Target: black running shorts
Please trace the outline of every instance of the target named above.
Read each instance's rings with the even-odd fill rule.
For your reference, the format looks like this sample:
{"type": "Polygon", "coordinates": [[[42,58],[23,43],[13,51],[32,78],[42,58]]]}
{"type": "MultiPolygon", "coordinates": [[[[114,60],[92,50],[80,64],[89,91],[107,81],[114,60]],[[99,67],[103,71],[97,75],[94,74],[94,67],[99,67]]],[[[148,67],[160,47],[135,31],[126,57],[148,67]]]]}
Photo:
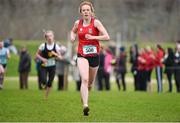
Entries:
{"type": "Polygon", "coordinates": [[[93,56],[83,56],[79,54],[76,56],[81,57],[82,57],[88,60],[90,68],[91,67],[95,67],[99,66],[99,55],[93,56]]]}

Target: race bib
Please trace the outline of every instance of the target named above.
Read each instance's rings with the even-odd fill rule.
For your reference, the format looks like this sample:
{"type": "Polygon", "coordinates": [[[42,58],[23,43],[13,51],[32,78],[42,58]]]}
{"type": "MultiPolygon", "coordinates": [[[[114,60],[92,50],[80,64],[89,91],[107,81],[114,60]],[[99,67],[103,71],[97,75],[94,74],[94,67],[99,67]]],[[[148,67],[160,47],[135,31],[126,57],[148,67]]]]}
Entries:
{"type": "Polygon", "coordinates": [[[86,45],[88,46],[83,46],[83,54],[87,55],[88,54],[96,54],[97,52],[97,47],[92,45],[86,45]]]}
{"type": "Polygon", "coordinates": [[[46,64],[45,65],[46,67],[55,66],[55,59],[53,58],[49,58],[51,59],[48,59],[46,64]]]}
{"type": "Polygon", "coordinates": [[[7,62],[7,60],[5,59],[0,59],[0,63],[2,64],[6,64],[7,62]]]}

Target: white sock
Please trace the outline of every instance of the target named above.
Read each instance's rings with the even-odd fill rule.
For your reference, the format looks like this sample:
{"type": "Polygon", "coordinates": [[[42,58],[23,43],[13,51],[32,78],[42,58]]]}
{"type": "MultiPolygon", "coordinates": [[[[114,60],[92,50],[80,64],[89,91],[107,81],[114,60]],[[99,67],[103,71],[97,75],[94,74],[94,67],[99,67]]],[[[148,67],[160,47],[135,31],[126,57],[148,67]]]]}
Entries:
{"type": "Polygon", "coordinates": [[[83,106],[84,108],[89,106],[87,105],[89,104],[84,104],[83,106]]]}

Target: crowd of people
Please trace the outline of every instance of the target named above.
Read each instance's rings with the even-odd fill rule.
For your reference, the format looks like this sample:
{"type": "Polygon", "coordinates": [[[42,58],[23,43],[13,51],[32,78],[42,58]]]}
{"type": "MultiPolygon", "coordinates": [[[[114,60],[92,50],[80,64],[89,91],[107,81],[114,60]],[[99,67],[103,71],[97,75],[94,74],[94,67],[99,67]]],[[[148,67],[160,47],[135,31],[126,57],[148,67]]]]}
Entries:
{"type": "Polygon", "coordinates": [[[169,88],[167,92],[172,92],[173,86],[172,82],[175,80],[176,90],[178,92],[180,92],[180,76],[179,78],[180,72],[180,54],[179,56],[180,50],[180,41],[177,41],[175,50],[172,49],[174,48],[168,47],[166,51],[160,44],[157,44],[155,48],[151,48],[150,46],[146,46],[145,48],[138,48],[138,44],[135,44],[130,47],[129,54],[127,54],[126,47],[123,46],[119,48],[119,54],[115,55],[112,50],[109,49],[111,48],[101,48],[100,57],[100,63],[97,76],[97,89],[101,91],[101,90],[105,89],[106,90],[110,90],[110,76],[114,76],[116,81],[118,90],[122,89],[121,88],[121,84],[122,82],[123,91],[126,91],[126,74],[128,71],[127,64],[129,63],[131,64],[130,71],[132,73],[134,85],[134,90],[137,91],[152,91],[152,79],[151,75],[153,70],[154,70],[155,76],[157,83],[157,92],[160,92],[159,93],[163,91],[163,74],[167,78],[169,86],[169,88]]]}
{"type": "MultiPolygon", "coordinates": [[[[158,43],[155,49],[148,46],[144,48],[138,48],[137,44],[131,45],[129,54],[127,54],[127,48],[123,46],[119,48],[119,52],[118,55],[114,53],[110,47],[106,46],[100,46],[99,41],[106,41],[111,40],[106,30],[101,21],[95,18],[94,8],[91,2],[83,1],[79,6],[79,12],[81,15],[83,17],[75,22],[70,34],[71,42],[74,43],[77,36],[79,41],[77,49],[77,54],[76,52],[71,61],[66,55],[68,49],[64,45],[59,44],[55,41],[54,32],[51,30],[44,30],[44,36],[45,42],[40,45],[36,52],[34,60],[36,63],[36,67],[38,79],[38,88],[41,90],[45,89],[45,99],[47,99],[51,89],[56,74],[58,78],[58,90],[67,90],[68,67],[67,66],[71,64],[73,67],[73,77],[76,82],[77,90],[80,91],[82,104],[83,108],[83,114],[88,117],[90,109],[88,103],[89,93],[95,80],[97,81],[97,90],[101,91],[105,89],[106,90],[111,90],[111,84],[110,79],[112,75],[115,75],[115,81],[116,81],[118,90],[121,90],[121,82],[124,92],[127,88],[126,84],[127,62],[129,61],[131,65],[131,71],[133,76],[134,82],[134,91],[151,91],[151,74],[154,68],[156,74],[157,84],[157,90],[159,93],[163,91],[163,86],[162,82],[163,78],[163,71],[167,76],[169,84],[169,92],[172,92],[172,80],[173,74],[176,85],[177,92],[180,92],[180,41],[176,41],[176,49],[168,48],[166,52],[158,43]]],[[[10,50],[16,54],[19,54],[19,64],[18,68],[20,85],[20,89],[28,89],[28,76],[31,70],[31,63],[32,59],[25,46],[22,47],[19,53],[14,48],[12,44],[12,39],[10,39],[11,44],[6,47],[3,45],[8,45],[7,40],[4,40],[4,42],[0,42],[0,89],[4,88],[3,87],[4,73],[6,69],[7,62],[10,57],[10,50]]]]}
{"type": "Polygon", "coordinates": [[[153,68],[155,71],[157,83],[157,90],[158,92],[162,92],[163,86],[162,82],[163,78],[163,74],[164,72],[167,76],[169,84],[169,92],[172,92],[172,76],[174,73],[174,77],[176,85],[177,92],[180,92],[180,78],[178,77],[180,69],[179,67],[180,65],[179,57],[180,45],[180,41],[177,41],[176,44],[176,48],[174,52],[172,48],[167,48],[167,51],[163,49],[161,45],[157,44],[156,48],[155,49],[149,48],[151,47],[142,48],[139,50],[137,49],[137,45],[131,47],[130,54],[130,60],[132,64],[132,68],[131,70],[134,76],[135,90],[143,90],[141,91],[151,90],[151,75],[153,68]]]}

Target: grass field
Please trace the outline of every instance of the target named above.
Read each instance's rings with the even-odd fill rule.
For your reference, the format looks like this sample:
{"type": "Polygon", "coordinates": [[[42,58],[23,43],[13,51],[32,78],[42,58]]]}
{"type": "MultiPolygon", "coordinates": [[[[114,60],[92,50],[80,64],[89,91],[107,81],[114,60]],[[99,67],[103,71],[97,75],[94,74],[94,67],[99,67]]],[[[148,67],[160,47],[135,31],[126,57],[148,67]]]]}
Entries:
{"type": "Polygon", "coordinates": [[[93,89],[90,93],[89,105],[90,107],[90,115],[87,117],[82,115],[82,108],[80,98],[80,93],[75,90],[75,82],[70,82],[68,91],[57,91],[56,81],[54,82],[52,91],[49,96],[48,100],[44,100],[44,91],[39,91],[37,88],[37,84],[35,80],[31,80],[29,83],[29,90],[19,90],[19,84],[17,80],[12,81],[6,79],[3,90],[0,90],[0,121],[9,121],[13,122],[22,121],[24,122],[35,121],[39,122],[44,121],[54,121],[52,122],[60,121],[69,122],[73,121],[80,122],[87,122],[91,121],[102,122],[132,121],[142,122],[143,121],[162,121],[160,122],[169,121],[167,122],[176,121],[180,122],[180,94],[176,94],[175,89],[173,93],[165,93],[165,90],[167,90],[167,83],[163,86],[165,86],[164,92],[160,94],[156,93],[155,85],[153,85],[154,88],[152,93],[138,92],[134,92],[133,89],[132,82],[127,85],[128,92],[118,91],[114,83],[112,83],[112,90],[108,92],[105,91],[99,92],[93,89]]]}

